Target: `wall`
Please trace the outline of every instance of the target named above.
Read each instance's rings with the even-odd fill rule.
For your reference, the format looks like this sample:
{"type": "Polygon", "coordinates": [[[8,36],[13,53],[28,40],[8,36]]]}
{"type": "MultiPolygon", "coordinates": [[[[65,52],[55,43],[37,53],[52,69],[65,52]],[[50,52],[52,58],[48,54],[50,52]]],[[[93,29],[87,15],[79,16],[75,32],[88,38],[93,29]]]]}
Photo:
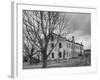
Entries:
{"type": "MultiPolygon", "coordinates": [[[[10,62],[11,58],[11,0],[1,0],[0,3],[0,80],[13,80],[10,77],[10,69],[11,71],[10,67],[11,68],[10,64],[11,66],[11,60],[10,62]]],[[[96,7],[98,8],[97,13],[98,14],[97,18],[98,22],[98,26],[95,26],[96,28],[95,34],[94,32],[92,35],[95,36],[95,43],[96,44],[92,43],[97,47],[95,48],[97,53],[98,58],[97,65],[98,64],[97,68],[98,67],[97,73],[89,74],[79,74],[65,75],[67,74],[60,76],[44,77],[38,78],[40,77],[33,79],[35,78],[29,79],[24,79],[27,80],[34,80],[32,79],[37,80],[100,80],[100,71],[99,66],[100,68],[100,62],[99,63],[98,61],[100,61],[100,54],[98,53],[100,53],[99,49],[100,41],[100,35],[99,37],[100,31],[99,32],[100,28],[100,22],[99,24],[100,18],[100,0],[34,0],[34,4],[51,4],[56,5],[56,4],[60,5],[67,6],[67,4],[72,4],[76,5],[78,4],[80,6],[87,6],[85,7],[91,6],[96,7]]],[[[32,0],[27,0],[30,1],[32,0]]]]}

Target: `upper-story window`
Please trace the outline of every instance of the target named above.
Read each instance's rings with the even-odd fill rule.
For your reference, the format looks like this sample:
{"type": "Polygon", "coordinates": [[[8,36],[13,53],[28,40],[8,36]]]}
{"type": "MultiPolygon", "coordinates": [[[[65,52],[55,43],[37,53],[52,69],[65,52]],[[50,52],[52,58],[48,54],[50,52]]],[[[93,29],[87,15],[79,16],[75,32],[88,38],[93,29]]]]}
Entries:
{"type": "Polygon", "coordinates": [[[67,43],[67,48],[69,48],[69,43],[67,43]]]}
{"type": "Polygon", "coordinates": [[[68,56],[68,51],[67,53],[67,58],[68,56]]]}
{"type": "Polygon", "coordinates": [[[69,43],[69,47],[70,49],[70,45],[69,43]]]}
{"type": "Polygon", "coordinates": [[[51,43],[51,48],[54,48],[54,43],[51,43]]]}
{"type": "Polygon", "coordinates": [[[51,36],[51,41],[54,41],[54,36],[51,36]]]}
{"type": "Polygon", "coordinates": [[[68,49],[68,42],[66,45],[68,49]]]}
{"type": "Polygon", "coordinates": [[[69,45],[69,48],[72,48],[71,42],[69,45]]]}
{"type": "Polygon", "coordinates": [[[59,48],[62,48],[62,44],[60,42],[59,44],[59,48]]]}

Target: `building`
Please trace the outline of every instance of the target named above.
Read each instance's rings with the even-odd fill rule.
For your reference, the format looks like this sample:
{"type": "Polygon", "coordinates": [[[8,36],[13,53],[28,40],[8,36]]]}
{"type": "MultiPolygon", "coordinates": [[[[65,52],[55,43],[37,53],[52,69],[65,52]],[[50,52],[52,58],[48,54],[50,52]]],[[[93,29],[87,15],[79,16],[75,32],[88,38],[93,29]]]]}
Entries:
{"type": "Polygon", "coordinates": [[[85,49],[84,51],[84,55],[91,55],[91,49],[85,49]]]}
{"type": "MultiPolygon", "coordinates": [[[[75,42],[74,36],[72,36],[72,40],[69,40],[64,37],[59,36],[61,37],[59,37],[59,42],[58,43],[51,53],[48,59],[49,60],[62,59],[67,59],[75,57],[78,57],[78,55],[83,54],[83,47],[82,43],[80,44],[75,42]]],[[[50,41],[49,42],[48,51],[47,49],[48,53],[54,46],[57,42],[58,35],[54,33],[51,37],[50,41]]]]}

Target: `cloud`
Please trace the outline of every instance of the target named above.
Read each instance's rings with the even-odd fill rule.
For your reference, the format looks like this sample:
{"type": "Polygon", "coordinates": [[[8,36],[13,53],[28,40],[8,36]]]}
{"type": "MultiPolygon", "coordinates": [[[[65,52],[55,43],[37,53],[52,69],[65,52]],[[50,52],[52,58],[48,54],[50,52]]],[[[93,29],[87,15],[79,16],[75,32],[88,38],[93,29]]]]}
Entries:
{"type": "Polygon", "coordinates": [[[90,48],[91,46],[91,14],[87,13],[66,13],[65,21],[66,31],[70,32],[70,36],[74,35],[76,39],[76,41],[83,42],[85,48],[90,48]]]}
{"type": "Polygon", "coordinates": [[[79,37],[76,39],[76,43],[77,42],[81,43],[82,42],[84,46],[85,49],[91,49],[91,37],[88,35],[84,35],[86,36],[79,37]]]}

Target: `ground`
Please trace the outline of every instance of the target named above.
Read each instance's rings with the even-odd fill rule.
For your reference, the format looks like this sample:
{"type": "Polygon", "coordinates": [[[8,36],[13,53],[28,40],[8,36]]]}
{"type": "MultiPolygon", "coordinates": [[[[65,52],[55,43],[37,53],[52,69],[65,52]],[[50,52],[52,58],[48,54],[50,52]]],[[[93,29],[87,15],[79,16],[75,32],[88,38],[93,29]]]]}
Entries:
{"type": "MultiPolygon", "coordinates": [[[[47,64],[47,68],[51,68],[56,67],[54,68],[59,67],[71,67],[84,66],[90,66],[91,64],[90,57],[85,58],[87,57],[76,57],[78,58],[74,58],[62,60],[48,61],[47,64]]],[[[29,63],[24,63],[23,65],[23,69],[29,69],[42,68],[42,62],[38,63],[37,65],[33,64],[34,65],[29,65],[29,63]]]]}

